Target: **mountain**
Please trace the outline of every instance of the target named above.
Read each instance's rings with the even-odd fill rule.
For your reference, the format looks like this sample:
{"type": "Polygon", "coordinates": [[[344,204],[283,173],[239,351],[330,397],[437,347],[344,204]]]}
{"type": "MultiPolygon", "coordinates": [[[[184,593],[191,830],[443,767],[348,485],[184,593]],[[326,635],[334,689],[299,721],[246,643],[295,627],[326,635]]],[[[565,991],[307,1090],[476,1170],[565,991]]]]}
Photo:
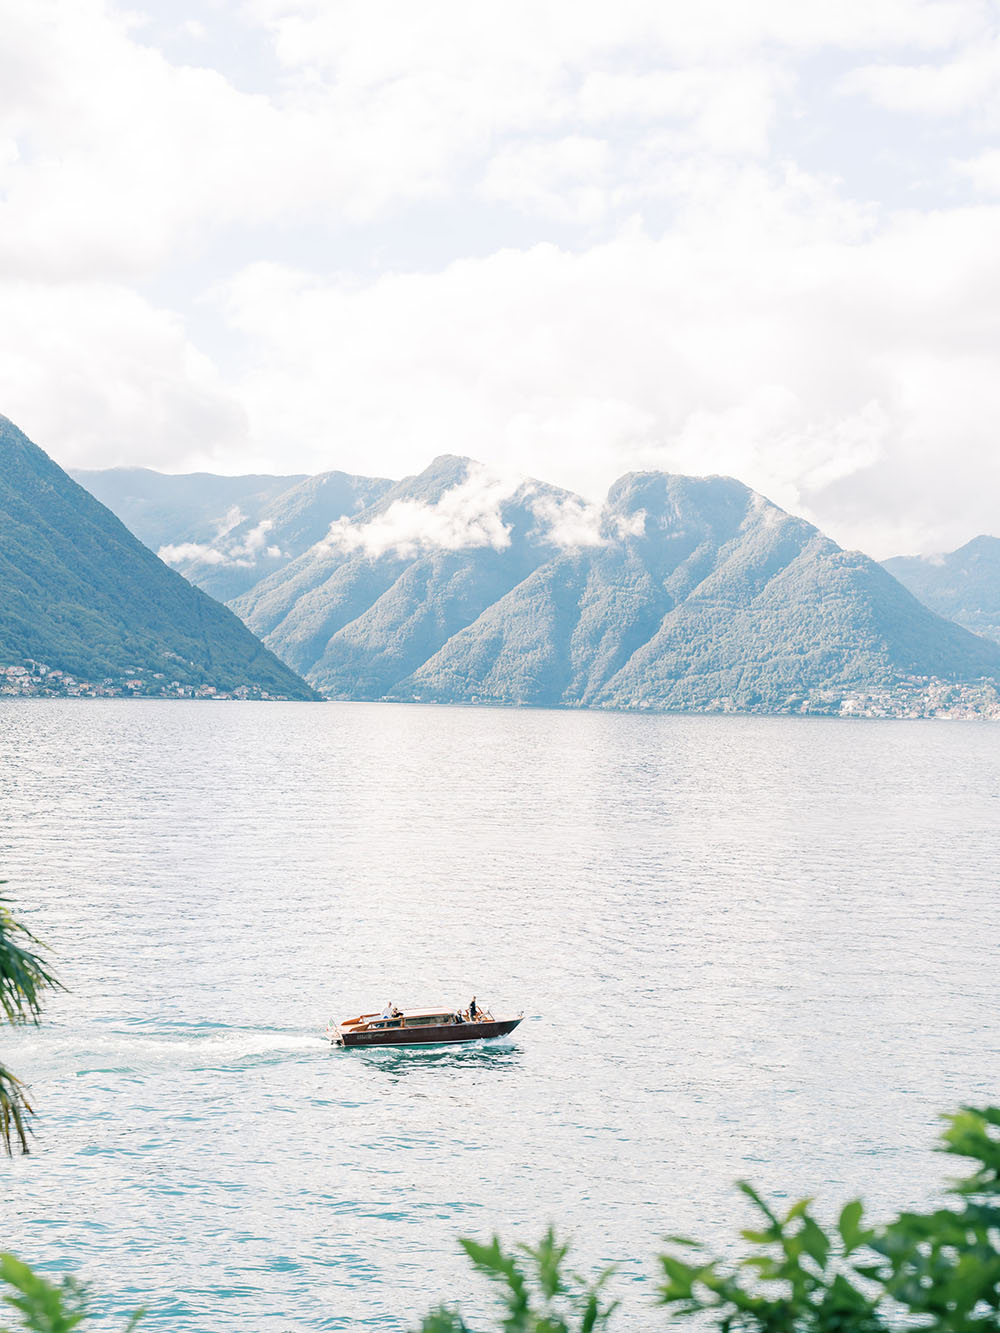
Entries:
{"type": "Polygon", "coordinates": [[[540,539],[536,506],[573,498],[558,489],[531,482],[505,490],[489,480],[470,460],[444,455],[417,477],[404,478],[361,514],[335,525],[328,538],[233,602],[233,607],[291,666],[310,675],[320,691],[337,698],[380,698],[553,554],[553,547],[540,539]]]}
{"type": "Polygon", "coordinates": [[[73,472],[74,478],[113,511],[135,535],[193,583],[221,601],[231,600],[291,561],[325,535],[332,521],[370,506],[393,484],[390,480],[332,472],[316,476],[220,476],[206,473],[170,475],[144,469],[110,469],[73,472]]]}
{"type": "Polygon", "coordinates": [[[303,475],[276,476],[264,475],[224,476],[205,473],[171,475],[144,468],[112,468],[94,470],[70,469],[67,473],[121,519],[133,534],[155,551],[164,545],[190,542],[203,543],[212,541],[221,530],[228,529],[248,515],[256,515],[267,503],[308,478],[303,475]]]}
{"type": "Polygon", "coordinates": [[[955,551],[944,555],[891,558],[883,566],[929,608],[975,633],[1000,643],[1000,539],[982,534],[955,551]]]}
{"type": "Polygon", "coordinates": [[[154,675],[189,686],[247,690],[296,699],[315,697],[309,687],[255,638],[235,615],[169,569],[106,508],[64,472],[6,418],[0,416],[0,662],[17,666],[36,661],[91,681],[106,677],[154,675]]]}
{"type": "Polygon", "coordinates": [[[468,459],[446,457],[389,490],[368,510],[335,524],[329,537],[234,601],[233,606],[267,644],[329,697],[627,708],[789,709],[811,696],[890,688],[912,676],[968,681],[1000,676],[1000,649],[931,613],[880,566],[861,554],[845,552],[808,523],[790,516],[736,480],[633,473],[617,482],[599,514],[570,493],[532,481],[503,488],[468,459]]]}

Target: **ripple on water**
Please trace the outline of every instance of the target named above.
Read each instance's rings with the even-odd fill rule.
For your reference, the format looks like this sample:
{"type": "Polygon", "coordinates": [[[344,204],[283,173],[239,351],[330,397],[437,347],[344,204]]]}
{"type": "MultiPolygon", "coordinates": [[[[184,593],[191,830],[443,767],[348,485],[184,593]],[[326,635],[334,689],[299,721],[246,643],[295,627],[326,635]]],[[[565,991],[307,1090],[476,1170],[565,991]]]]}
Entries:
{"type": "Polygon", "coordinates": [[[4,1243],[51,1271],[78,1270],[121,1309],[147,1304],[150,1328],[169,1333],[407,1327],[443,1296],[483,1308],[483,1286],[456,1251],[458,1234],[533,1240],[551,1218],[573,1234],[579,1268],[615,1262],[642,1330],[657,1237],[682,1230],[726,1240],[739,1210],[730,1182],[746,1174],[767,1190],[831,1200],[863,1192],[877,1208],[920,1199],[943,1171],[929,1151],[940,1108],[997,1096],[1000,1043],[993,1012],[1000,905],[994,890],[1000,762],[994,728],[780,719],[650,717],[356,705],[165,705],[136,702],[0,701],[0,854],[22,912],[51,944],[70,992],[50,1002],[43,1027],[4,1038],[40,1109],[35,1153],[5,1168],[4,1243]],[[528,1013],[511,1037],[462,1049],[342,1051],[321,1039],[327,1020],[390,999],[409,1005],[466,1000],[474,992],[494,1008],[528,1013]]]}

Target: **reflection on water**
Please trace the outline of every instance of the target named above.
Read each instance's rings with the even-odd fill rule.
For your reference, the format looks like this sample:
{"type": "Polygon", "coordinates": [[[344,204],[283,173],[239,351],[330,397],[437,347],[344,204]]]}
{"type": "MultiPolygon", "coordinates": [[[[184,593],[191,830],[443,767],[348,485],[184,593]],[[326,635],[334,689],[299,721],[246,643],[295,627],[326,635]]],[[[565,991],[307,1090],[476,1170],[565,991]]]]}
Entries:
{"type": "Polygon", "coordinates": [[[1000,732],[988,726],[634,716],[433,708],[0,700],[0,865],[27,919],[50,943],[69,992],[49,1002],[41,1029],[4,1035],[4,1057],[28,1078],[40,1114],[34,1154],[4,1167],[3,1244],[55,1271],[73,1269],[126,1305],[148,1304],[150,1333],[222,1333],[411,1326],[439,1299],[488,1300],[456,1247],[459,1234],[534,1241],[551,1219],[573,1235],[577,1269],[616,1263],[632,1309],[629,1330],[663,1327],[644,1311],[657,1239],[668,1231],[727,1237],[740,1210],[731,1181],[834,1201],[864,1193],[877,1209],[921,1199],[943,1168],[930,1151],[940,1108],[998,1097],[1000,1046],[995,1019],[1000,732]],[[472,994],[498,1011],[530,1014],[509,1037],[466,1046],[337,1050],[322,1038],[329,1016],[364,1012],[390,995],[401,1007],[465,1003],[472,994]]]}

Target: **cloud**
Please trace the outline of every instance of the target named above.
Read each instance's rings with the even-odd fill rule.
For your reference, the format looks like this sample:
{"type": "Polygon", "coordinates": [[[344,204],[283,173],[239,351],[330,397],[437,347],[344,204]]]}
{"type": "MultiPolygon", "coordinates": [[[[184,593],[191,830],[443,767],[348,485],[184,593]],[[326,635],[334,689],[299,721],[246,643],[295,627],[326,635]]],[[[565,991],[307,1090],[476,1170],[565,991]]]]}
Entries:
{"type": "Polygon", "coordinates": [[[246,410],[213,361],[192,342],[179,315],[159,307],[121,284],[95,281],[55,285],[10,280],[0,285],[0,401],[6,414],[66,466],[94,467],[141,464],[173,470],[195,469],[207,462],[212,450],[238,457],[248,440],[246,410]]]}
{"type": "Polygon", "coordinates": [[[990,149],[973,157],[956,161],[953,165],[957,174],[967,179],[979,194],[994,197],[1000,196],[1000,149],[990,149]]]}
{"type": "MultiPolygon", "coordinates": [[[[589,226],[660,192],[660,173],[691,155],[762,156],[795,86],[795,59],[817,48],[939,50],[977,30],[975,4],[892,0],[821,7],[766,0],[751,5],[726,0],[696,7],[631,0],[615,6],[580,6],[564,0],[477,5],[445,0],[414,6],[394,0],[247,4],[230,14],[218,42],[229,51],[262,39],[272,45],[254,79],[230,78],[209,63],[204,18],[179,24],[203,64],[173,64],[136,16],[106,0],[2,0],[4,44],[0,64],[0,272],[46,280],[143,277],[180,257],[198,255],[222,235],[258,233],[280,245],[275,228],[319,226],[336,230],[385,217],[418,201],[447,201],[471,186],[483,197],[544,219],[589,226]]],[[[932,75],[952,88],[986,88],[995,70],[977,44],[965,60],[932,75]]],[[[928,70],[861,70],[855,86],[883,100],[897,83],[925,86],[928,70]]]]}
{"type": "Polygon", "coordinates": [[[231,563],[222,552],[207,544],[190,542],[184,543],[162,545],[156,553],[165,563],[175,566],[191,562],[196,562],[213,566],[231,563]]]}
{"type": "Polygon", "coordinates": [[[242,541],[232,544],[229,549],[236,556],[254,557],[264,551],[271,556],[281,556],[280,548],[270,545],[267,541],[267,536],[274,527],[273,521],[269,519],[263,519],[243,537],[242,541]]]}
{"type": "Polygon", "coordinates": [[[486,169],[480,188],[485,197],[513,204],[522,210],[565,221],[589,222],[602,220],[609,205],[611,148],[604,140],[576,135],[554,141],[506,146],[493,156],[486,169]]]}
{"type": "Polygon", "coordinates": [[[520,484],[519,480],[499,476],[480,464],[469,464],[465,479],[444,492],[434,504],[413,500],[396,500],[382,513],[363,522],[347,517],[335,520],[325,538],[312,549],[318,554],[333,551],[362,554],[373,559],[389,553],[408,558],[426,550],[457,550],[489,547],[501,551],[510,545],[510,529],[503,519],[501,509],[504,501],[510,499],[520,484]]]}
{"type": "Polygon", "coordinates": [[[338,422],[338,465],[395,474],[445,449],[550,480],[596,501],[615,477],[632,468],[733,473],[787,507],[798,507],[844,542],[878,550],[890,542],[945,542],[963,526],[995,523],[986,497],[1000,478],[991,424],[1000,410],[1000,386],[991,368],[1000,347],[1000,261],[994,244],[1000,210],[984,206],[874,219],[849,205],[827,183],[795,173],[774,182],[761,173],[734,172],[690,202],[671,231],[659,237],[625,227],[614,240],[576,253],[546,245],[455,263],[438,273],[390,275],[348,286],[276,266],[249,267],[223,293],[225,315],[254,352],[241,392],[257,439],[326,439],[328,421],[338,422]]]}
{"type": "Polygon", "coordinates": [[[645,535],[648,515],[646,510],[640,509],[630,515],[620,514],[612,514],[605,520],[609,522],[614,534],[620,539],[624,539],[628,537],[639,537],[645,535]]]}
{"type": "Polygon", "coordinates": [[[267,535],[274,527],[273,521],[266,519],[261,521],[240,539],[228,541],[224,540],[243,519],[238,508],[234,506],[222,520],[214,543],[194,543],[168,544],[160,547],[157,554],[166,563],[175,566],[197,563],[213,566],[225,566],[253,568],[263,554],[273,559],[282,557],[280,546],[268,544],[267,535]]]}
{"type": "MultiPolygon", "coordinates": [[[[395,500],[383,513],[363,521],[346,517],[334,521],[326,537],[311,549],[320,556],[332,551],[349,554],[358,553],[373,559],[390,553],[408,559],[422,552],[482,549],[506,550],[511,545],[511,526],[503,511],[509,501],[525,505],[535,517],[534,539],[565,550],[606,545],[608,538],[603,526],[609,522],[602,506],[573,495],[558,495],[542,489],[528,477],[511,472],[500,474],[482,463],[469,463],[465,479],[446,490],[434,504],[415,500],[395,500]]],[[[610,518],[612,529],[618,536],[641,533],[645,523],[645,513],[610,518]]]]}
{"type": "Polygon", "coordinates": [[[564,549],[571,549],[605,545],[607,540],[602,531],[602,507],[573,496],[561,498],[550,495],[540,495],[531,501],[531,508],[538,521],[538,534],[541,540],[564,549]]]}
{"type": "MultiPolygon", "coordinates": [[[[885,551],[955,541],[995,524],[988,499],[1000,478],[989,426],[998,408],[997,154],[980,140],[1000,120],[1000,56],[990,7],[974,0],[850,0],[827,6],[744,0],[586,5],[565,1],[251,0],[157,23],[104,0],[0,0],[0,406],[67,465],[147,464],[172,470],[413,472],[444,448],[561,483],[585,496],[552,530],[593,534],[592,506],[617,474],[638,467],[732,472],[831,529],[842,540],[885,551]],[[902,154],[904,207],[883,184],[902,154]],[[946,138],[922,132],[929,116],[949,119],[946,138]],[[189,64],[169,58],[181,36],[189,64]]],[[[502,540],[486,517],[400,512],[368,544],[418,541],[426,519],[449,540],[502,540]]]]}
{"type": "Polygon", "coordinates": [[[221,539],[227,535],[244,521],[244,515],[238,505],[234,505],[229,508],[224,516],[218,520],[216,531],[216,540],[221,539]]]}
{"type": "Polygon", "coordinates": [[[927,117],[954,117],[971,112],[979,123],[995,127],[1000,106],[1000,38],[977,33],[974,41],[961,45],[955,53],[938,63],[884,63],[864,65],[845,75],[841,83],[842,92],[866,95],[879,105],[896,112],[908,112],[927,117]]]}

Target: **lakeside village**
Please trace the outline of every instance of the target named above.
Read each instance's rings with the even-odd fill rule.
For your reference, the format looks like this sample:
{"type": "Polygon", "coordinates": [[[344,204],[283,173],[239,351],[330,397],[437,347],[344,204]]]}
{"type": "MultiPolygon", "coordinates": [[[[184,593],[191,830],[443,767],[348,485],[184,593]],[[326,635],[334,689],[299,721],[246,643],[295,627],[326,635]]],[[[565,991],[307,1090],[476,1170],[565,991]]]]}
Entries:
{"type": "Polygon", "coordinates": [[[42,663],[29,660],[23,665],[0,666],[0,697],[89,698],[163,698],[272,701],[284,700],[286,696],[273,694],[257,686],[243,685],[229,691],[208,684],[195,686],[168,679],[166,673],[148,671],[141,668],[128,668],[121,677],[106,677],[98,682],[86,681],[42,663]]]}
{"type": "Polygon", "coordinates": [[[719,699],[717,707],[702,711],[766,713],[773,715],[799,715],[877,719],[939,719],[963,721],[1000,721],[1000,689],[997,682],[987,678],[971,683],[953,683],[934,677],[907,676],[890,685],[866,689],[815,690],[807,694],[792,694],[784,703],[737,708],[732,698],[719,699]]]}
{"type": "MultiPolygon", "coordinates": [[[[742,702],[739,706],[732,697],[721,697],[710,705],[692,708],[695,712],[818,716],[881,719],[940,719],[964,721],[983,720],[1000,721],[1000,686],[993,680],[957,684],[934,677],[908,676],[890,685],[868,689],[816,690],[806,694],[793,694],[782,702],[742,702]]],[[[24,664],[0,666],[0,697],[89,698],[137,698],[278,701],[286,698],[250,684],[229,690],[206,684],[194,686],[169,679],[165,673],[130,667],[122,677],[106,677],[98,682],[82,680],[67,673],[30,660],[24,664]]],[[[637,711],[656,711],[640,704],[637,711]]]]}

